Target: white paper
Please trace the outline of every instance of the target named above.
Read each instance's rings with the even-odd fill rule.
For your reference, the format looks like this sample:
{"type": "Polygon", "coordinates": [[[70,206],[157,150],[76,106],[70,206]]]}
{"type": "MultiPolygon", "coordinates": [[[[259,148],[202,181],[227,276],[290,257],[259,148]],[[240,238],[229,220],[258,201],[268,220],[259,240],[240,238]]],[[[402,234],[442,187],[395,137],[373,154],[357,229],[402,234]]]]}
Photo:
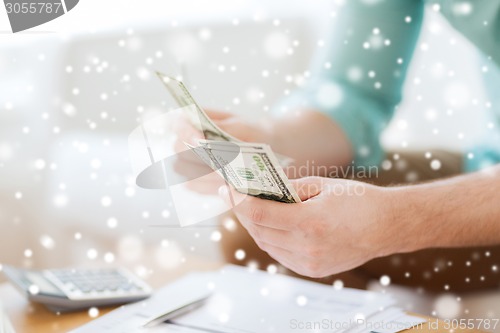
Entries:
{"type": "Polygon", "coordinates": [[[0,302],[0,333],[15,333],[15,331],[7,315],[4,311],[2,304],[0,302]]]}
{"type": "MultiPolygon", "coordinates": [[[[173,310],[195,298],[205,295],[208,291],[207,280],[205,273],[193,273],[157,291],[149,298],[145,300],[123,306],[71,332],[78,333],[111,332],[117,333],[134,332],[158,332],[159,327],[163,327],[164,332],[167,326],[173,325],[162,324],[157,327],[146,329],[141,327],[152,318],[169,311],[173,310]]],[[[177,326],[178,332],[192,332],[194,331],[177,326]]],[[[170,327],[167,332],[172,331],[170,327]]]]}
{"type": "Polygon", "coordinates": [[[258,271],[251,273],[245,268],[233,266],[229,266],[216,275],[211,282],[214,286],[214,295],[203,308],[174,320],[173,322],[223,332],[253,332],[257,333],[272,332],[303,331],[299,327],[311,325],[320,326],[315,332],[331,332],[343,327],[347,328],[355,324],[356,318],[362,316],[367,317],[380,309],[393,304],[392,298],[386,295],[352,289],[335,290],[332,286],[327,286],[312,282],[281,275],[272,275],[266,272],[258,271]]]}
{"type": "Polygon", "coordinates": [[[198,331],[233,333],[299,332],[360,333],[375,331],[381,333],[393,333],[413,325],[401,326],[405,322],[417,323],[423,321],[420,318],[409,316],[400,309],[394,306],[394,300],[386,294],[346,288],[337,290],[330,286],[281,275],[258,271],[251,271],[247,268],[236,266],[226,266],[221,271],[212,273],[193,273],[159,290],[148,300],[123,307],[108,314],[72,332],[76,333],[105,332],[194,332],[198,331]],[[174,331],[172,325],[162,324],[151,329],[142,329],[141,326],[151,317],[184,304],[187,299],[206,294],[207,290],[212,290],[212,295],[203,307],[168,322],[177,326],[174,331]]]}
{"type": "Polygon", "coordinates": [[[381,333],[395,333],[426,321],[425,319],[408,315],[401,309],[396,307],[393,307],[380,311],[362,320],[359,320],[357,326],[343,333],[368,333],[372,332],[381,333]]]}

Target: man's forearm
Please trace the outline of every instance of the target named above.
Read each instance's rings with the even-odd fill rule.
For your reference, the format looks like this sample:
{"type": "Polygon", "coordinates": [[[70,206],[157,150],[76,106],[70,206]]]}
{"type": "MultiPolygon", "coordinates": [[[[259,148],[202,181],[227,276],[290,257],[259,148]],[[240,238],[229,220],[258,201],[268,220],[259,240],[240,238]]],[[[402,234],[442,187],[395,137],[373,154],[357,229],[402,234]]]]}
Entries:
{"type": "Polygon", "coordinates": [[[500,165],[484,171],[426,184],[388,189],[392,192],[393,206],[389,209],[393,210],[392,218],[395,225],[405,231],[399,246],[405,252],[434,247],[456,247],[500,244],[500,165]]]}
{"type": "MultiPolygon", "coordinates": [[[[274,150],[295,159],[295,166],[301,166],[307,163],[316,167],[325,166],[327,167],[348,165],[352,161],[353,157],[352,147],[346,136],[340,127],[326,115],[320,112],[311,110],[298,110],[295,113],[291,112],[285,116],[274,119],[272,127],[273,136],[272,145],[274,150]]],[[[309,175],[326,176],[326,174],[313,173],[311,169],[311,173],[299,176],[304,177],[309,175]]],[[[315,170],[322,170],[318,168],[315,170]]]]}

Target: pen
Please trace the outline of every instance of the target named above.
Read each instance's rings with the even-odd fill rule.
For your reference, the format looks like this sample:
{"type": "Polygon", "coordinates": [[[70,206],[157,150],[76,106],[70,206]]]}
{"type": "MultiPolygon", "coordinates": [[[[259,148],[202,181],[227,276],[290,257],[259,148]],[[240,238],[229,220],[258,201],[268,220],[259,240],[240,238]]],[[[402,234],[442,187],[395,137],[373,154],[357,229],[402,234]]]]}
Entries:
{"type": "Polygon", "coordinates": [[[208,295],[201,298],[195,300],[179,307],[173,310],[151,319],[146,322],[143,326],[145,328],[150,328],[158,324],[174,318],[193,311],[204,305],[206,301],[211,295],[208,295]]]}

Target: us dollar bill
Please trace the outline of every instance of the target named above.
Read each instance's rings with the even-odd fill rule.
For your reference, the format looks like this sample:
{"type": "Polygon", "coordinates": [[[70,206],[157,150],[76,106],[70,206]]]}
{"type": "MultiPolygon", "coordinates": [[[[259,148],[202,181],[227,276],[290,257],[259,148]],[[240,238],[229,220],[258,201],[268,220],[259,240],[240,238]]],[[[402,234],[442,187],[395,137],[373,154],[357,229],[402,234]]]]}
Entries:
{"type": "MultiPolygon", "coordinates": [[[[159,72],[156,73],[178,105],[180,107],[185,109],[186,115],[192,125],[198,130],[203,133],[205,140],[222,141],[237,143],[242,143],[244,142],[231,135],[220,128],[213,122],[204,110],[200,107],[186,87],[182,82],[159,72]],[[194,105],[194,108],[184,108],[190,105],[194,105]]],[[[284,167],[290,165],[294,159],[276,153],[275,155],[280,165],[284,167]]]]}
{"type": "Polygon", "coordinates": [[[269,146],[265,144],[238,142],[240,143],[208,140],[198,140],[199,146],[197,147],[185,143],[199,158],[222,177],[240,193],[246,194],[265,199],[288,203],[296,203],[301,201],[293,186],[288,179],[274,154],[269,146]]]}
{"type": "MultiPolygon", "coordinates": [[[[178,105],[179,107],[183,108],[190,105],[194,105],[196,113],[191,112],[186,116],[191,120],[191,124],[203,133],[206,139],[211,140],[218,141],[241,142],[241,141],[218,127],[198,104],[194,99],[184,84],[180,81],[158,72],[156,73],[178,105]]],[[[193,109],[186,108],[186,110],[191,110],[193,109]]]]}

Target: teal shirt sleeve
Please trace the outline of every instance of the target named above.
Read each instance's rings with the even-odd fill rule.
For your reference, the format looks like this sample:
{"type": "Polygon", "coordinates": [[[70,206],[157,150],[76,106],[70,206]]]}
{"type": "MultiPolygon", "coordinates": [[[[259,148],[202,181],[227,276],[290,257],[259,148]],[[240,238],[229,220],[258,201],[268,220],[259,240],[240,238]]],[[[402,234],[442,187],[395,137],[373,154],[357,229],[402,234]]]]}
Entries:
{"type": "Polygon", "coordinates": [[[487,113],[487,123],[479,140],[465,150],[463,165],[465,172],[473,172],[487,168],[500,163],[500,96],[498,93],[498,88],[500,85],[500,67],[496,68],[492,66],[491,61],[481,58],[479,65],[487,66],[491,69],[483,75],[485,90],[490,102],[491,107],[486,109],[487,113]]]}
{"type": "Polygon", "coordinates": [[[500,162],[500,98],[498,93],[500,84],[500,0],[471,0],[467,1],[457,0],[439,0],[433,2],[439,4],[441,13],[456,30],[468,38],[470,42],[480,49],[488,61],[482,64],[491,68],[488,74],[484,76],[485,87],[493,106],[490,110],[490,118],[488,125],[485,129],[484,138],[468,149],[464,155],[464,171],[471,172],[487,168],[500,162]]]}
{"type": "Polygon", "coordinates": [[[433,0],[432,2],[440,5],[440,12],[454,28],[466,37],[488,57],[500,67],[500,0],[471,0],[467,1],[459,0],[433,0]]]}
{"type": "Polygon", "coordinates": [[[313,62],[311,78],[305,85],[290,95],[276,111],[283,112],[300,107],[317,109],[330,116],[343,130],[352,144],[355,155],[355,165],[379,165],[384,155],[379,139],[381,132],[386,126],[402,96],[402,88],[407,70],[420,30],[423,16],[424,2],[420,0],[348,0],[341,8],[332,22],[326,43],[319,51],[313,62]]]}

